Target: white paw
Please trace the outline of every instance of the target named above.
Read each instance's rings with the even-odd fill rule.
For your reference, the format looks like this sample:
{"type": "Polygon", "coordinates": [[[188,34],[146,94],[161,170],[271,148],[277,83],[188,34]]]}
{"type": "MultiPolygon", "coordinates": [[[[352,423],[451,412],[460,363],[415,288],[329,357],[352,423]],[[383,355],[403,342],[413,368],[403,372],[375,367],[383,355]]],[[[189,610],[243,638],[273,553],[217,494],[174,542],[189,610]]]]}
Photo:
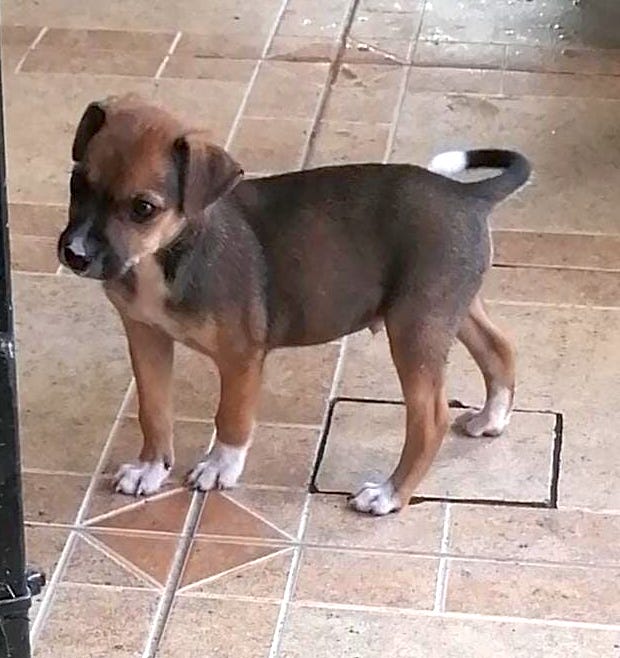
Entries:
{"type": "Polygon", "coordinates": [[[378,516],[382,516],[398,510],[402,506],[391,482],[389,480],[382,484],[368,482],[364,484],[359,492],[349,500],[349,505],[357,511],[378,516]]]}
{"type": "Polygon", "coordinates": [[[211,450],[204,461],[198,463],[196,467],[187,477],[190,486],[201,491],[206,491],[214,489],[226,489],[235,486],[244,468],[248,446],[238,447],[227,445],[216,440],[211,450]]]}
{"type": "Polygon", "coordinates": [[[459,427],[468,435],[472,437],[491,436],[499,436],[507,426],[510,419],[513,393],[508,389],[501,389],[494,393],[486,402],[482,410],[476,411],[468,411],[457,418],[455,424],[459,427]]]}
{"type": "Polygon", "coordinates": [[[170,467],[165,465],[161,460],[154,462],[140,462],[122,465],[115,477],[115,488],[116,492],[134,496],[149,495],[157,492],[168,477],[170,472],[170,467]]]}

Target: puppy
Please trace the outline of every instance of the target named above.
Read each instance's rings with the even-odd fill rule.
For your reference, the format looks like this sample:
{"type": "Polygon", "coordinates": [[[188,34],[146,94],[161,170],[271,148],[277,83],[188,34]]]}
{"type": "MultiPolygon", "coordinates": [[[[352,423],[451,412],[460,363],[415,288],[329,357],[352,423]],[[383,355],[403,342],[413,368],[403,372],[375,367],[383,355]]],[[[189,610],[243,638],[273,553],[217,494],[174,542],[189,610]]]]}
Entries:
{"type": "Polygon", "coordinates": [[[221,397],[215,420],[216,438],[211,450],[188,477],[192,486],[201,490],[232,487],[241,475],[250,441],[265,357],[273,348],[319,344],[384,322],[406,405],[405,445],[396,468],[384,482],[366,484],[350,501],[358,511],[382,515],[406,505],[437,452],[448,425],[444,372],[449,347],[457,335],[469,350],[485,377],[487,400],[482,410],[462,418],[463,429],[472,436],[500,434],[509,421],[514,391],[514,359],[511,345],[488,317],[478,293],[492,256],[487,216],[495,205],[526,182],[530,170],[527,160],[516,152],[492,150],[441,154],[431,168],[448,173],[472,167],[492,167],[504,170],[498,177],[465,184],[413,165],[368,164],[327,167],[244,181],[242,169],[229,154],[163,110],[132,96],[89,104],[77,128],[72,150],[69,221],[58,242],[59,260],[78,275],[102,280],[105,292],[119,312],[126,331],[139,400],[139,420],[145,441],[137,463],[122,466],[117,479],[117,490],[131,495],[152,494],[163,484],[173,464],[172,366],[175,340],[213,358],[221,377],[221,397]]]}

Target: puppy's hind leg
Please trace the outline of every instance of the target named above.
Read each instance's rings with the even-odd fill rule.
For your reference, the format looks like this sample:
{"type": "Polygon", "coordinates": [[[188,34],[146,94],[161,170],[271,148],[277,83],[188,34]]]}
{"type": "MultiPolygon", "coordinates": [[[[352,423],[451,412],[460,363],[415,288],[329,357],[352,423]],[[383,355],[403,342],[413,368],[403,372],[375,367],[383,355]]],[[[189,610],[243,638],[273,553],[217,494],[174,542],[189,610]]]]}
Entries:
{"type": "Polygon", "coordinates": [[[471,305],[468,314],[462,323],[457,336],[472,355],[483,375],[486,389],[486,402],[480,411],[468,412],[457,419],[456,424],[470,436],[498,436],[508,424],[513,404],[515,384],[515,360],[513,348],[509,340],[492,322],[486,312],[481,298],[477,296],[471,305]]]}
{"type": "Polygon", "coordinates": [[[392,354],[400,379],[406,405],[406,433],[405,442],[398,465],[388,480],[380,484],[366,483],[350,501],[351,506],[356,510],[376,515],[383,515],[399,509],[408,504],[412,494],[426,473],[440,446],[448,426],[448,409],[444,385],[445,358],[450,340],[441,328],[417,323],[400,324],[397,318],[385,318],[392,354]]]}

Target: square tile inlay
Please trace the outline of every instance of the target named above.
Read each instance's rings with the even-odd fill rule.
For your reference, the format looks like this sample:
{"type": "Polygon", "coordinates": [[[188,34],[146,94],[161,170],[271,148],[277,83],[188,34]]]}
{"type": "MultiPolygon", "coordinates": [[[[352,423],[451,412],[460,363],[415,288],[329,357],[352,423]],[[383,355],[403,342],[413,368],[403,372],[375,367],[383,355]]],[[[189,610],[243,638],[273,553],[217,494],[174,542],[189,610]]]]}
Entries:
{"type": "MultiPolygon", "coordinates": [[[[430,470],[416,492],[420,497],[528,503],[535,505],[554,505],[555,491],[554,471],[556,467],[556,414],[544,412],[514,411],[510,426],[500,438],[472,438],[461,435],[454,427],[450,429],[430,470]]],[[[319,492],[354,492],[366,481],[378,481],[390,474],[398,460],[404,439],[405,427],[405,406],[400,403],[346,400],[339,400],[334,406],[322,457],[314,483],[319,492]]],[[[451,409],[451,419],[455,418],[464,410],[451,409]]]]}

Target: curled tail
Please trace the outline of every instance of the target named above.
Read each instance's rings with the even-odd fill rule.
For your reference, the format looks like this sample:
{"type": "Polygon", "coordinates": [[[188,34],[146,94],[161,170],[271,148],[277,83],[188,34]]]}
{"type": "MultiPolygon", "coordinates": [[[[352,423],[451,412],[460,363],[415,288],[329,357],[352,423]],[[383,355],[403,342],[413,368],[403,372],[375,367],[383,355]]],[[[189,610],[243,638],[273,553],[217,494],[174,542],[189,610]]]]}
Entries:
{"type": "Polygon", "coordinates": [[[446,175],[454,174],[472,168],[491,168],[504,169],[500,175],[471,183],[464,183],[474,195],[494,203],[498,203],[520,187],[528,180],[531,170],[528,160],[522,155],[516,151],[493,149],[486,149],[482,150],[452,151],[441,153],[434,157],[429,166],[430,171],[446,175]]]}

